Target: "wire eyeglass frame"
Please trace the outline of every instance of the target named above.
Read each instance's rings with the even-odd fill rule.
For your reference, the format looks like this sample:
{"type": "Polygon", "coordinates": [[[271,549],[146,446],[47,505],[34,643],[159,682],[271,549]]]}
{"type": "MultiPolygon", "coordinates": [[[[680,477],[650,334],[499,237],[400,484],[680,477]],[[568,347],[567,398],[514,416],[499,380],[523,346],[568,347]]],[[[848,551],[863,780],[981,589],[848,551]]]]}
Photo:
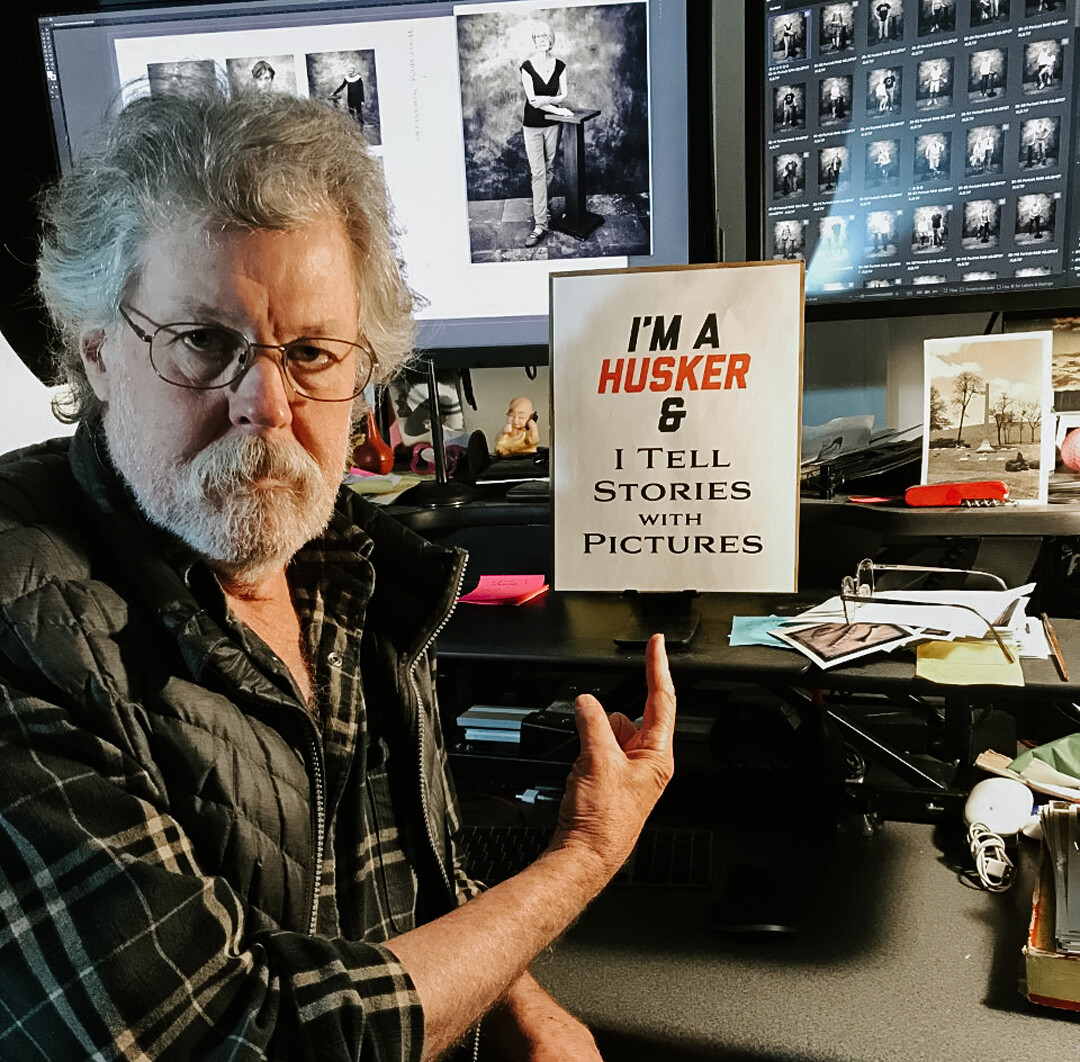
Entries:
{"type": "Polygon", "coordinates": [[[331,402],[351,401],[359,395],[373,376],[376,363],[375,355],[362,343],[328,337],[299,337],[285,344],[271,344],[250,342],[241,332],[227,326],[202,322],[176,322],[160,325],[146,318],[154,327],[154,332],[149,332],[132,320],[124,306],[118,306],[120,315],[137,337],[147,344],[150,363],[159,378],[172,385],[192,390],[206,391],[223,389],[238,380],[254,362],[259,350],[273,351],[277,353],[276,361],[284,377],[297,394],[314,401],[331,402]],[[206,384],[176,379],[166,375],[155,359],[155,341],[163,334],[180,335],[198,330],[215,331],[235,338],[238,355],[235,362],[236,370],[228,379],[206,384]],[[349,348],[339,362],[343,362],[349,355],[356,354],[360,368],[354,375],[350,394],[330,397],[315,393],[293,375],[295,367],[289,355],[290,350],[306,346],[315,347],[333,357],[333,352],[324,347],[328,342],[349,348]]]}
{"type": "MultiPolygon", "coordinates": [[[[1005,582],[995,574],[979,570],[948,567],[877,563],[867,558],[858,563],[855,576],[844,576],[841,581],[840,596],[846,622],[850,625],[853,621],[848,609],[848,603],[857,604],[872,600],[877,603],[910,605],[912,603],[901,598],[892,598],[876,592],[875,571],[902,571],[928,573],[947,573],[982,576],[997,582],[1003,590],[1007,589],[1005,582]]],[[[970,605],[957,602],[924,602],[919,606],[957,608],[973,613],[985,626],[1010,664],[1015,662],[1014,656],[993,624],[978,610],[970,605]]]]}

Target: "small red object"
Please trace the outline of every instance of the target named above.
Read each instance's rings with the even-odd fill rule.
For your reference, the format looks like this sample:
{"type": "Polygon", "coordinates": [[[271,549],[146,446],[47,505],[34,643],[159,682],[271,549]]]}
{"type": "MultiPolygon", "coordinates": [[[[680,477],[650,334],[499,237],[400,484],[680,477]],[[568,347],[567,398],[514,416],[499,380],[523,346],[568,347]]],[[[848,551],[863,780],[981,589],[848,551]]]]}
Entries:
{"type": "Polygon", "coordinates": [[[967,482],[933,484],[910,487],[905,491],[905,502],[910,506],[931,506],[942,507],[967,505],[972,506],[1002,504],[1008,502],[1008,487],[1003,481],[977,481],[967,482]]]}
{"type": "Polygon", "coordinates": [[[363,441],[355,447],[352,457],[353,465],[367,472],[384,475],[392,471],[394,462],[393,451],[380,435],[373,412],[369,410],[364,415],[363,441]]]}

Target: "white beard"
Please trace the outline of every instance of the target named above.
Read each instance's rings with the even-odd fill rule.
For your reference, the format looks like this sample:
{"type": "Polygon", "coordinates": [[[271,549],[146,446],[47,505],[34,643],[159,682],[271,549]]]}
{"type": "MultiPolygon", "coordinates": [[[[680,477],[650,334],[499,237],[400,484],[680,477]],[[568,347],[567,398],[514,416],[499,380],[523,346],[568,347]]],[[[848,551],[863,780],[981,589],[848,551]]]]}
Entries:
{"type": "Polygon", "coordinates": [[[332,514],[342,467],[323,469],[299,443],[247,435],[217,439],[187,461],[171,464],[148,452],[144,440],[136,438],[136,418],[126,383],[113,387],[104,420],[111,458],[131,488],[140,508],[150,521],[182,539],[214,568],[240,584],[253,584],[271,570],[283,567],[302,546],[325,530],[332,514]],[[276,481],[270,484],[258,482],[266,476],[276,481]]]}

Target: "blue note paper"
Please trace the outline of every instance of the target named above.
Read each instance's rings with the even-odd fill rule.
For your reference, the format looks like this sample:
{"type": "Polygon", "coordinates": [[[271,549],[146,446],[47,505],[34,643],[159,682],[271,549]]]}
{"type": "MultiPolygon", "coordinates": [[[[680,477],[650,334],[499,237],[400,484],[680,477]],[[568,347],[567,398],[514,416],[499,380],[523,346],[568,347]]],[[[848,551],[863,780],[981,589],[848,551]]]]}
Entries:
{"type": "Polygon", "coordinates": [[[761,645],[782,648],[788,647],[768,632],[792,621],[790,617],[771,616],[733,616],[732,628],[729,638],[729,645],[734,646],[761,645]]]}

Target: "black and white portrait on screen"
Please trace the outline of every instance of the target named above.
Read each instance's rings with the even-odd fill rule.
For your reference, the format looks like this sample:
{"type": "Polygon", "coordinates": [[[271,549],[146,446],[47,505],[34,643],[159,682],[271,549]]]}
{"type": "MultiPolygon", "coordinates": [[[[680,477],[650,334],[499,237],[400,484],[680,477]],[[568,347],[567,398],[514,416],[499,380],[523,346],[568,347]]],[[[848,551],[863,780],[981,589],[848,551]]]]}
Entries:
{"type": "Polygon", "coordinates": [[[952,106],[953,96],[953,77],[954,61],[952,56],[939,56],[919,62],[916,68],[916,108],[921,111],[930,111],[947,110],[952,106]]]}
{"type": "Polygon", "coordinates": [[[912,252],[920,256],[943,254],[948,250],[949,238],[949,221],[950,205],[941,203],[928,203],[915,206],[912,213],[912,252]]]}
{"type": "Polygon", "coordinates": [[[151,96],[156,97],[167,93],[200,92],[207,86],[216,85],[218,76],[217,68],[212,59],[191,59],[172,62],[151,62],[146,65],[147,79],[151,96]]]}
{"type": "Polygon", "coordinates": [[[305,55],[308,95],[325,100],[332,105],[349,113],[362,129],[367,143],[376,148],[383,143],[375,49],[367,48],[313,52],[305,55]]]}
{"type": "MultiPolygon", "coordinates": [[[[650,165],[649,80],[646,3],[636,0],[625,3],[530,8],[525,14],[500,5],[457,14],[458,59],[471,262],[478,263],[645,254],[651,249],[652,178],[650,165]],[[534,246],[521,246],[533,224],[532,180],[523,134],[524,97],[521,67],[536,48],[533,32],[539,26],[553,35],[552,53],[565,65],[568,109],[599,111],[582,125],[586,210],[602,217],[604,222],[583,240],[553,230],[534,246]]],[[[549,208],[555,218],[565,207],[567,191],[563,170],[567,137],[577,136],[578,126],[565,122],[548,182],[549,208]]]]}
{"type": "Polygon", "coordinates": [[[903,39],[904,33],[904,12],[905,0],[871,0],[867,22],[867,44],[872,47],[903,39]]]}
{"type": "Polygon", "coordinates": [[[1041,116],[1023,120],[1020,125],[1018,162],[1022,170],[1043,170],[1056,168],[1059,163],[1059,153],[1061,118],[1057,115],[1039,115],[1041,116]]]}
{"type": "Polygon", "coordinates": [[[294,58],[292,54],[260,54],[252,56],[230,57],[225,60],[225,68],[230,94],[246,91],[269,92],[295,96],[297,92],[297,82],[294,58]]]}
{"type": "Polygon", "coordinates": [[[804,129],[806,125],[806,82],[784,83],[775,87],[773,94],[773,132],[779,133],[804,129]]]}
{"type": "Polygon", "coordinates": [[[823,129],[849,125],[852,118],[853,74],[833,74],[820,79],[818,83],[818,120],[823,129]]]}

